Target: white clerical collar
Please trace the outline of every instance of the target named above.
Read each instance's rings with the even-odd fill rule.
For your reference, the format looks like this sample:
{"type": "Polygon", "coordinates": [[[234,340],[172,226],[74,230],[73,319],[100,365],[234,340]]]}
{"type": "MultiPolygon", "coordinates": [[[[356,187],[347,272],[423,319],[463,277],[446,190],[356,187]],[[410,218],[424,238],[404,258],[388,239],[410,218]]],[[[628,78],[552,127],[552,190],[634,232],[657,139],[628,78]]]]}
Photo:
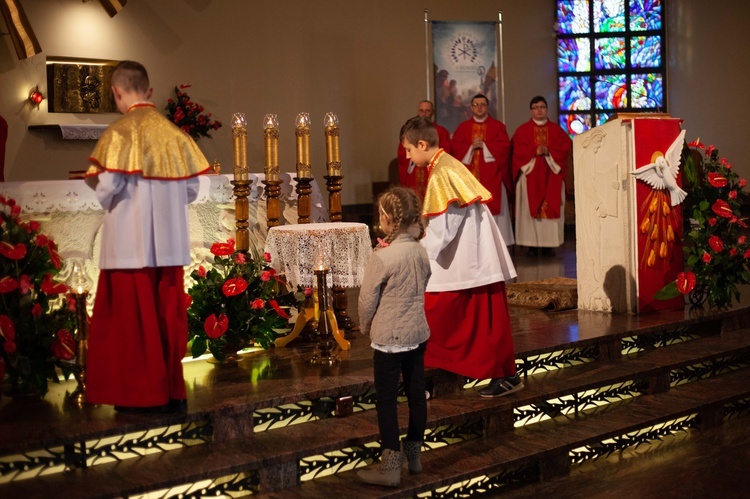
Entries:
{"type": "Polygon", "coordinates": [[[478,123],[484,123],[487,119],[489,116],[489,114],[487,114],[484,118],[480,119],[473,116],[474,121],[478,123]]]}
{"type": "Polygon", "coordinates": [[[545,118],[542,120],[537,120],[532,118],[536,125],[541,126],[545,125],[549,119],[545,118]]]}

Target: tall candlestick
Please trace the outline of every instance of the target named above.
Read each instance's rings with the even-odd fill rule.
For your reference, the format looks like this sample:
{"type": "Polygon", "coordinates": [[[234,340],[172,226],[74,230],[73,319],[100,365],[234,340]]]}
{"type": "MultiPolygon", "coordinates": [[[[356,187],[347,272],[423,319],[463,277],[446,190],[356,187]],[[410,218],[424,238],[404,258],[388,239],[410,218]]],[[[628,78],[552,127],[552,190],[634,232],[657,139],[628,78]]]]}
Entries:
{"type": "Polygon", "coordinates": [[[234,174],[235,180],[248,180],[247,153],[247,123],[244,113],[234,113],[232,120],[232,129],[234,160],[234,174]]]}
{"type": "Polygon", "coordinates": [[[310,118],[308,113],[299,113],[296,119],[296,128],[297,162],[296,166],[298,178],[312,178],[310,159],[310,118]]]}
{"type": "Polygon", "coordinates": [[[264,167],[265,179],[274,181],[279,179],[278,145],[279,133],[278,127],[279,125],[277,116],[273,114],[267,114],[264,118],[263,124],[264,128],[265,162],[264,167]]]}
{"type": "Polygon", "coordinates": [[[341,166],[339,148],[339,135],[338,118],[334,113],[330,112],[326,114],[324,121],[326,141],[326,161],[327,171],[329,176],[341,176],[341,166]]]}

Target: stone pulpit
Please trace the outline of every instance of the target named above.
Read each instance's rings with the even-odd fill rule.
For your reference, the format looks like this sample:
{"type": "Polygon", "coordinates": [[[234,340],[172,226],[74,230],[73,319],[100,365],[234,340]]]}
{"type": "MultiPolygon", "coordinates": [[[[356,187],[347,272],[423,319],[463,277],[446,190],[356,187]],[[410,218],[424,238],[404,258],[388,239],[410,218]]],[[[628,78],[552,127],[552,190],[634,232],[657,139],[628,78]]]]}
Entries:
{"type": "Polygon", "coordinates": [[[683,225],[681,204],[686,194],[681,188],[682,182],[680,158],[684,140],[679,120],[663,115],[639,115],[620,116],[573,138],[574,147],[577,276],[579,309],[617,313],[638,313],[685,306],[682,296],[669,300],[656,300],[654,296],[663,286],[674,280],[683,269],[682,244],[683,225]]]}

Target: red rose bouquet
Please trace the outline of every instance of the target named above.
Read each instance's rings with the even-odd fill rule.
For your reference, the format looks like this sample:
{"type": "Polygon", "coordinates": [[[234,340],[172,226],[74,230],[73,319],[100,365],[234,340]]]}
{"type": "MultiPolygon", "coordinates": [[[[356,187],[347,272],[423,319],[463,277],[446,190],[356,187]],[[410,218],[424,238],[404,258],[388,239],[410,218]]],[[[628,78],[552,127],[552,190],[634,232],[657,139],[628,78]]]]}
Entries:
{"type": "Polygon", "coordinates": [[[223,125],[220,121],[212,119],[211,113],[204,113],[205,108],[192,100],[185,90],[186,88],[190,88],[191,85],[179,85],[179,87],[175,87],[175,98],[168,99],[166,108],[167,114],[167,118],[180,128],[191,136],[194,140],[198,140],[201,136],[210,137],[212,136],[208,133],[212,130],[218,130],[223,125]]]}
{"type": "Polygon", "coordinates": [[[190,275],[196,283],[188,290],[189,348],[194,358],[200,356],[208,349],[217,360],[222,361],[229,355],[254,342],[265,348],[269,348],[276,337],[289,331],[293,325],[289,323],[291,309],[300,309],[304,297],[301,291],[291,291],[285,279],[278,275],[269,263],[269,255],[247,254],[235,251],[235,243],[232,238],[225,242],[214,243],[210,250],[214,257],[214,266],[207,271],[202,265],[190,275]]]}
{"type": "Polygon", "coordinates": [[[69,362],[75,356],[76,346],[73,334],[75,330],[75,310],[66,299],[67,286],[54,280],[61,266],[61,260],[54,242],[40,231],[40,224],[35,221],[21,221],[21,207],[12,199],[0,197],[0,382],[7,374],[13,390],[22,393],[35,393],[43,397],[48,389],[48,381],[60,382],[56,367],[60,368],[66,380],[73,372],[69,362]]]}
{"type": "Polygon", "coordinates": [[[739,286],[750,283],[750,241],[744,233],[749,226],[740,213],[746,180],[733,171],[731,163],[725,158],[719,156],[718,151],[713,145],[706,147],[698,140],[689,144],[690,149],[684,149],[682,159],[684,178],[688,187],[683,212],[690,225],[686,229],[683,241],[683,252],[688,270],[678,275],[677,279],[658,292],[656,298],[671,298],[681,293],[691,295],[691,301],[696,302],[706,298],[710,307],[725,308],[731,306],[733,299],[739,299],[739,286]]]}

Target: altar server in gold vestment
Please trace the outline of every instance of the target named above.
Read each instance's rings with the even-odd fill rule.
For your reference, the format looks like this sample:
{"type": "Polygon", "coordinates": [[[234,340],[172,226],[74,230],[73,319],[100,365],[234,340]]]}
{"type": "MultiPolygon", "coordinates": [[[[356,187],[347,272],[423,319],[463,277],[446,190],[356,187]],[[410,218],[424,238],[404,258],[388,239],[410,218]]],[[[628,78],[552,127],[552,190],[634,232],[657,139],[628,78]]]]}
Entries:
{"type": "Polygon", "coordinates": [[[490,384],[478,390],[481,397],[494,397],[506,395],[522,388],[523,384],[516,372],[515,359],[509,319],[505,281],[516,276],[503,236],[487,205],[492,196],[462,163],[439,148],[437,133],[428,119],[417,117],[406,122],[401,131],[402,143],[413,163],[427,167],[428,179],[422,214],[428,223],[422,243],[430,259],[431,276],[426,288],[425,309],[431,335],[425,353],[425,366],[436,367],[475,379],[491,378],[490,384]]]}
{"type": "Polygon", "coordinates": [[[101,236],[100,273],[90,328],[86,396],[89,403],[112,404],[119,412],[142,412],[186,409],[186,391],[181,362],[187,349],[187,311],[184,296],[183,269],[190,261],[187,205],[198,197],[198,176],[209,170],[209,164],[191,137],[174,125],[149,101],[152,91],[145,68],[135,61],[122,61],[112,75],[112,88],[118,108],[125,115],[108,127],[91,155],[85,182],[95,190],[98,200],[105,212],[101,236]]]}

